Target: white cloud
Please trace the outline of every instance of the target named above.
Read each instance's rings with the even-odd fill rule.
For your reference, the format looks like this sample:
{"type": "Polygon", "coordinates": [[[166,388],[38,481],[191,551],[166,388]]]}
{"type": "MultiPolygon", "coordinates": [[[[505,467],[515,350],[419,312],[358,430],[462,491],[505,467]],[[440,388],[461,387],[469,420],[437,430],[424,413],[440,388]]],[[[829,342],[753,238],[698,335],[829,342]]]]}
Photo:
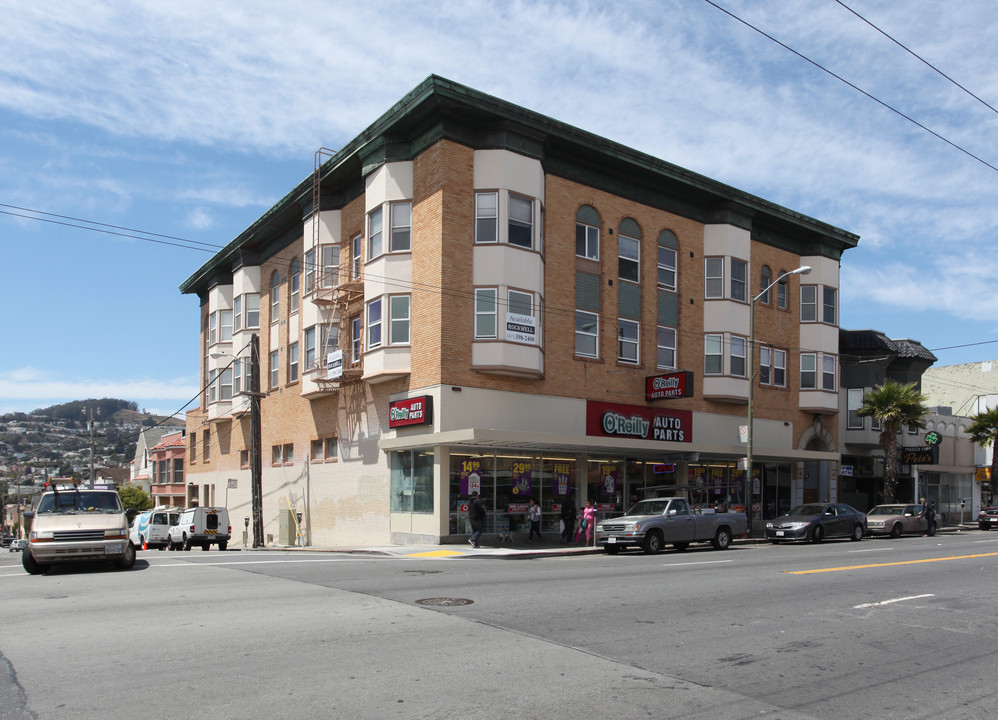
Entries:
{"type": "Polygon", "coordinates": [[[159,404],[176,403],[171,413],[197,395],[199,387],[186,378],[160,380],[145,378],[98,378],[58,377],[49,372],[28,366],[0,372],[0,408],[6,407],[26,412],[41,406],[90,398],[110,397],[134,401],[143,407],[151,400],[159,404]]]}

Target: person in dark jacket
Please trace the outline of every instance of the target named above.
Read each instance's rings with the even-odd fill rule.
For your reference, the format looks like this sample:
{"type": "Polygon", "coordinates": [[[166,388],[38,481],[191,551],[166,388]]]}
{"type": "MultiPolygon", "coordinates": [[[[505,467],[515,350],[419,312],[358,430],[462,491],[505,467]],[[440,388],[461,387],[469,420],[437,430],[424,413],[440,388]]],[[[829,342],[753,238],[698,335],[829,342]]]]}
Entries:
{"type": "Polygon", "coordinates": [[[560,514],[560,518],[563,523],[561,534],[561,540],[566,543],[571,541],[576,523],[577,513],[573,495],[567,495],[562,504],[560,514]]]}
{"type": "Polygon", "coordinates": [[[483,530],[487,513],[485,504],[479,496],[479,492],[471,492],[471,502],[469,506],[469,519],[472,529],[472,533],[469,539],[469,544],[476,548],[480,547],[479,540],[483,530]]]}
{"type": "Polygon", "coordinates": [[[929,537],[934,536],[936,524],[935,521],[935,512],[933,504],[927,501],[925,497],[921,497],[921,501],[922,509],[921,516],[926,519],[926,532],[925,536],[929,537]]]}

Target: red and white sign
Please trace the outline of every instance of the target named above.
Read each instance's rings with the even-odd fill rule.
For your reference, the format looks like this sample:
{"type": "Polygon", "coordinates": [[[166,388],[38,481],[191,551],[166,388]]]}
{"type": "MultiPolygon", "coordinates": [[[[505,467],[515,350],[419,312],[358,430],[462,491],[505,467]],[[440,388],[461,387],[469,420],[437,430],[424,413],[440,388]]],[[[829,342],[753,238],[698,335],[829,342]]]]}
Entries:
{"type": "Polygon", "coordinates": [[[428,424],[432,421],[432,396],[420,396],[390,403],[389,410],[389,428],[428,424]]]}
{"type": "Polygon", "coordinates": [[[649,401],[670,398],[678,398],[691,397],[693,393],[693,374],[690,370],[646,377],[645,399],[649,401]]]}
{"type": "Polygon", "coordinates": [[[617,437],[685,443],[693,442],[692,412],[685,410],[669,410],[656,408],[595,401],[587,401],[586,433],[590,436],[617,437]]]}

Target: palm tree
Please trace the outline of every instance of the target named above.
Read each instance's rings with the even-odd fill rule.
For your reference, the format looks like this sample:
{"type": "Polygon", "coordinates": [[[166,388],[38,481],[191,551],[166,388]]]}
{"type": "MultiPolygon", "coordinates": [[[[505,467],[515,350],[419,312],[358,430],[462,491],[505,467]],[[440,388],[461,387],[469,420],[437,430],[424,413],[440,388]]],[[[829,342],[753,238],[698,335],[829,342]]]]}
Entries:
{"type": "Polygon", "coordinates": [[[973,442],[983,447],[992,446],[991,484],[992,492],[998,485],[998,448],[995,444],[998,439],[998,407],[977,414],[970,417],[972,422],[967,431],[973,442]]]}
{"type": "Polygon", "coordinates": [[[881,424],[882,430],[879,440],[885,454],[884,493],[886,502],[892,503],[897,501],[898,435],[904,425],[925,428],[923,416],[929,412],[925,404],[927,399],[916,387],[915,383],[903,384],[888,378],[883,384],[876,387],[866,394],[862,405],[857,414],[861,416],[871,416],[881,424]]]}

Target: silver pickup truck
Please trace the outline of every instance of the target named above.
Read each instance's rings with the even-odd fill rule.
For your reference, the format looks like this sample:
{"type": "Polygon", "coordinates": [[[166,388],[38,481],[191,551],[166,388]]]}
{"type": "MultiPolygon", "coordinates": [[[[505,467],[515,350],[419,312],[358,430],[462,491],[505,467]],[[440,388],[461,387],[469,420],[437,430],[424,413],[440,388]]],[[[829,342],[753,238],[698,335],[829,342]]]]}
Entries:
{"type": "Polygon", "coordinates": [[[733,537],[746,534],[747,521],[744,514],[728,512],[694,511],[684,497],[644,499],[637,503],[623,516],[602,521],[596,526],[596,543],[603,546],[610,555],[630,546],[639,546],[648,554],[659,553],[667,543],[682,552],[693,542],[710,542],[716,550],[728,549],[733,537]]]}

